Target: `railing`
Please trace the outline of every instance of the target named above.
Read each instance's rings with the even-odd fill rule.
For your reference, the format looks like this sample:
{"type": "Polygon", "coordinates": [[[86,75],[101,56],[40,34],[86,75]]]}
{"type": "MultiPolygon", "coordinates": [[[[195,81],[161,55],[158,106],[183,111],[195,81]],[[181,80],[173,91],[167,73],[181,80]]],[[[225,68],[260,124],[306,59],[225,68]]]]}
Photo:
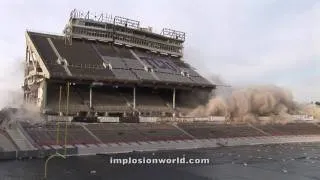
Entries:
{"type": "Polygon", "coordinates": [[[67,26],[65,30],[66,36],[75,37],[84,37],[90,39],[99,39],[105,41],[114,41],[114,43],[118,43],[125,44],[132,46],[136,46],[147,49],[151,50],[155,50],[167,54],[171,54],[177,56],[182,56],[182,51],[183,47],[182,44],[185,40],[185,33],[180,31],[164,28],[160,34],[157,34],[150,31],[146,31],[140,28],[140,22],[135,20],[130,19],[118,16],[113,17],[103,14],[92,14],[90,11],[84,12],[74,9],[70,14],[69,24],[67,26]],[[71,31],[67,31],[68,28],[71,31]]]}

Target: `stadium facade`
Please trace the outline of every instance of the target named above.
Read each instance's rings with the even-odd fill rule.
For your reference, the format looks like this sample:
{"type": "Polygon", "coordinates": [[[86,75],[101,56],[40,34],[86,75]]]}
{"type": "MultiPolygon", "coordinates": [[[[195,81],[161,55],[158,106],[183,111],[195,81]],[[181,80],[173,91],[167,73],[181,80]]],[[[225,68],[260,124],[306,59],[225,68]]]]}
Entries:
{"type": "Polygon", "coordinates": [[[104,15],[94,16],[88,12],[73,10],[62,35],[57,35],[26,31],[26,58],[25,77],[23,89],[25,102],[35,104],[45,115],[60,115],[76,117],[111,117],[126,121],[130,116],[129,121],[138,121],[136,117],[170,117],[185,116],[192,109],[207,102],[208,97],[215,86],[195,71],[190,65],[183,61],[183,44],[185,40],[185,33],[178,31],[164,28],[160,34],[153,33],[151,28],[141,28],[139,21],[117,16],[113,17],[104,15]]]}

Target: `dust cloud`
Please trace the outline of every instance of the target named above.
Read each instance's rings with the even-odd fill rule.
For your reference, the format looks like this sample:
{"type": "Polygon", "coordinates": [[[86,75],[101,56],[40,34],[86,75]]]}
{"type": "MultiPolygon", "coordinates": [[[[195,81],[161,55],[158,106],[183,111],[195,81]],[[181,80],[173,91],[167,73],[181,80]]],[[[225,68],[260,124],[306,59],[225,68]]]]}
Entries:
{"type": "Polygon", "coordinates": [[[302,111],[309,115],[313,116],[316,119],[320,119],[320,106],[318,106],[314,104],[310,104],[302,106],[302,111]]]}
{"type": "Polygon", "coordinates": [[[7,70],[9,73],[4,75],[7,77],[0,77],[4,80],[1,81],[0,96],[0,124],[4,123],[8,124],[9,123],[13,123],[19,121],[39,122],[42,121],[41,114],[39,111],[39,108],[32,104],[25,104],[23,101],[23,92],[22,88],[23,82],[23,77],[25,65],[24,61],[20,59],[15,59],[15,61],[11,63],[7,70]]]}
{"type": "Polygon", "coordinates": [[[290,91],[280,87],[272,85],[264,85],[260,86],[252,86],[245,88],[235,89],[231,89],[231,92],[226,96],[225,94],[221,95],[218,93],[211,97],[206,105],[199,106],[190,113],[189,115],[194,117],[199,116],[225,116],[227,121],[232,123],[255,122],[259,121],[259,117],[264,116],[273,117],[269,118],[276,122],[280,121],[285,122],[286,120],[290,120],[292,114],[297,114],[301,110],[297,103],[293,101],[293,97],[290,91]]]}
{"type": "MultiPolygon", "coordinates": [[[[22,122],[37,123],[43,122],[43,117],[41,117],[41,114],[38,107],[36,105],[23,103],[21,99],[16,101],[12,101],[5,107],[0,110],[0,123],[10,124],[18,122],[22,122]]],[[[11,97],[14,99],[24,98],[19,96],[20,97],[11,97]]]]}
{"type": "Polygon", "coordinates": [[[23,96],[23,92],[21,88],[23,84],[24,72],[24,68],[25,64],[22,58],[17,58],[10,62],[9,62],[5,68],[6,69],[2,69],[3,74],[0,75],[0,108],[3,108],[8,106],[13,107],[15,107],[22,104],[23,96]]]}

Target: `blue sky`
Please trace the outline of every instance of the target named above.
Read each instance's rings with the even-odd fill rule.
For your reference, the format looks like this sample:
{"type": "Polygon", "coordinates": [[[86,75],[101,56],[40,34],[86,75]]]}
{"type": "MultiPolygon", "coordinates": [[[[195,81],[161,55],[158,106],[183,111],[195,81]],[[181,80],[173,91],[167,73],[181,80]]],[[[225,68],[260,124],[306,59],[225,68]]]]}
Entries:
{"type": "Polygon", "coordinates": [[[74,8],[100,13],[106,12],[139,20],[143,26],[152,26],[156,32],[160,32],[163,27],[167,27],[187,32],[187,37],[185,45],[185,60],[195,66],[203,75],[208,76],[214,74],[218,75],[231,85],[274,84],[290,89],[298,101],[320,100],[320,1],[308,0],[225,0],[198,1],[186,0],[175,1],[171,0],[147,1],[140,0],[128,1],[117,0],[111,1],[106,0],[98,1],[83,1],[57,0],[53,1],[33,0],[1,0],[0,5],[1,28],[0,33],[0,59],[1,63],[0,72],[0,99],[9,98],[8,92],[17,90],[22,84],[21,61],[24,59],[25,45],[24,31],[28,29],[45,32],[61,33],[67,21],[70,11],[74,8]]]}

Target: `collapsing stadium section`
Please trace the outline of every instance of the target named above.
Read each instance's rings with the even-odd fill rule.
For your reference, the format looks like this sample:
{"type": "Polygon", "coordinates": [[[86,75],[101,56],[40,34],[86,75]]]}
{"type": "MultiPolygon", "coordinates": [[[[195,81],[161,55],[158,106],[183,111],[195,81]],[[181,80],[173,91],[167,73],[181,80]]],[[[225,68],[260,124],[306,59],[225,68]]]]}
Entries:
{"type": "Polygon", "coordinates": [[[63,35],[55,35],[26,31],[26,61],[24,91],[24,102],[35,104],[44,114],[72,116],[113,117],[126,117],[151,116],[162,117],[183,116],[199,105],[207,103],[208,97],[215,86],[196,72],[191,66],[182,60],[182,53],[185,36],[183,32],[168,29],[164,28],[161,34],[154,33],[149,29],[139,27],[140,22],[116,16],[111,20],[102,16],[95,19],[88,14],[82,14],[75,10],[71,14],[63,35]],[[192,102],[188,100],[192,97],[192,102]]]}

